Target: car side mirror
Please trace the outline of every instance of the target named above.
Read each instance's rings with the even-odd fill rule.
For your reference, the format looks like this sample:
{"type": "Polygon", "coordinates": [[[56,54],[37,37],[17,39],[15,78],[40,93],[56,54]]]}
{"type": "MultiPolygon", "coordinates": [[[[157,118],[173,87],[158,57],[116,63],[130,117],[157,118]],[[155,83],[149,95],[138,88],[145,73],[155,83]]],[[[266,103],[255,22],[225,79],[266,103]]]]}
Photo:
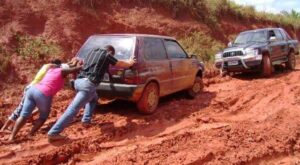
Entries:
{"type": "Polygon", "coordinates": [[[270,37],[269,41],[272,42],[276,42],[277,40],[278,39],[274,36],[270,37]]]}
{"type": "Polygon", "coordinates": [[[233,47],[231,46],[233,45],[231,41],[230,41],[227,46],[229,47],[233,47]]]}
{"type": "Polygon", "coordinates": [[[197,56],[193,54],[193,55],[190,56],[191,59],[197,59],[197,56]]]}

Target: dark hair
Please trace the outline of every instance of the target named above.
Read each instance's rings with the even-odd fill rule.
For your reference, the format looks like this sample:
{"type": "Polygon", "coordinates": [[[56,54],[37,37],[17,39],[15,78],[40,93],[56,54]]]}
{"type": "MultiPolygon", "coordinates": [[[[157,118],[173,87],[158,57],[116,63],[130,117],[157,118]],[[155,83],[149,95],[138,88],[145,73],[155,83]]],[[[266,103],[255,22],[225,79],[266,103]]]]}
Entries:
{"type": "Polygon", "coordinates": [[[62,61],[61,63],[61,60],[57,59],[54,59],[49,62],[52,64],[61,65],[62,61]]]}
{"type": "Polygon", "coordinates": [[[106,45],[105,48],[107,51],[111,51],[112,53],[113,56],[115,54],[115,50],[113,46],[111,45],[106,45]]]}

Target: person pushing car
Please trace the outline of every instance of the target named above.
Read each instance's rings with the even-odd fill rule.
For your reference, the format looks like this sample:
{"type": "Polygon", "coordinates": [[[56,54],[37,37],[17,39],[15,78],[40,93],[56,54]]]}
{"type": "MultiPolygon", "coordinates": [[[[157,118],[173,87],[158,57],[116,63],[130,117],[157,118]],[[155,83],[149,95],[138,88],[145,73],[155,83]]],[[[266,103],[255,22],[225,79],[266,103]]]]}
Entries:
{"type": "Polygon", "coordinates": [[[96,88],[99,84],[103,77],[106,71],[108,71],[109,65],[113,65],[126,68],[131,66],[135,63],[135,59],[125,60],[118,60],[114,57],[115,53],[114,46],[108,45],[103,48],[96,48],[91,50],[85,58],[83,64],[82,68],[74,83],[74,87],[76,91],[76,96],[63,114],[51,128],[48,133],[48,141],[50,142],[58,140],[62,140],[66,138],[66,137],[60,134],[72,121],[81,108],[85,107],[84,112],[82,119],[83,126],[89,126],[91,123],[91,118],[95,107],[97,103],[98,97],[96,92],[96,88]]]}

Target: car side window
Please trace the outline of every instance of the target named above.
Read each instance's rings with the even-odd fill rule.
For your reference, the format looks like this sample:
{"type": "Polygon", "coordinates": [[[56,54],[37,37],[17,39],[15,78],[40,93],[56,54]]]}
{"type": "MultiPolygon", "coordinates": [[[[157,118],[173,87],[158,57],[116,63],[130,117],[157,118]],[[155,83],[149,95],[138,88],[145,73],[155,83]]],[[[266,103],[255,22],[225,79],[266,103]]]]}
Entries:
{"type": "Polygon", "coordinates": [[[285,40],[291,40],[291,37],[288,35],[286,31],[282,30],[280,30],[280,31],[282,35],[285,40]]]}
{"type": "Polygon", "coordinates": [[[157,38],[144,38],[144,54],[146,59],[152,59],[156,60],[163,59],[167,59],[165,48],[164,48],[162,40],[157,38]]]}
{"type": "Polygon", "coordinates": [[[275,34],[278,41],[282,41],[283,39],[283,37],[279,30],[275,30],[275,34]]]}
{"type": "Polygon", "coordinates": [[[272,37],[276,37],[276,36],[273,30],[270,30],[269,33],[269,39],[272,37]]]}
{"type": "Polygon", "coordinates": [[[187,58],[187,54],[185,52],[177,42],[172,40],[165,40],[165,44],[168,56],[171,58],[187,58]]]}

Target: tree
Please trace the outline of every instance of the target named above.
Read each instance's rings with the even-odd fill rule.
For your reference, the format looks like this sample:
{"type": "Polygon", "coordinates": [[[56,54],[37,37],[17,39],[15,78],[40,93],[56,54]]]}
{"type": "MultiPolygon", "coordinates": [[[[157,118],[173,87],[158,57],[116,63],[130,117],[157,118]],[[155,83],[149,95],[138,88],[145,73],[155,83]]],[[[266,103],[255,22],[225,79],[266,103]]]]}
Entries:
{"type": "Polygon", "coordinates": [[[298,12],[293,9],[292,8],[291,12],[285,11],[281,11],[281,14],[288,17],[295,19],[300,19],[300,12],[298,12]]]}

